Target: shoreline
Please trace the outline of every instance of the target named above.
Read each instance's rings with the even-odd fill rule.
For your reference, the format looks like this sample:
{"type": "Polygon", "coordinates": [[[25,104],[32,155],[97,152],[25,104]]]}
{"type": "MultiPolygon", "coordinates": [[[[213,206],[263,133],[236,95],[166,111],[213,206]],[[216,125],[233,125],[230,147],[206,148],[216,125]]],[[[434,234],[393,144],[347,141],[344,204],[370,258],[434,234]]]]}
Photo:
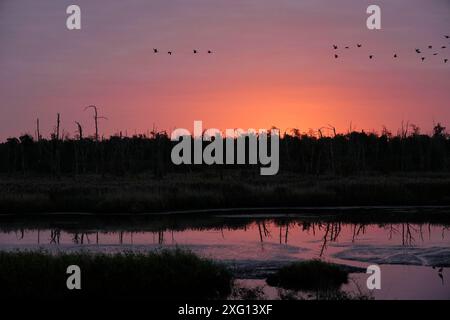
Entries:
{"type": "Polygon", "coordinates": [[[437,210],[448,209],[450,214],[450,205],[390,205],[370,206],[357,205],[355,206],[310,206],[286,207],[260,207],[222,208],[177,210],[146,212],[125,212],[121,213],[113,212],[106,213],[90,212],[72,212],[68,211],[62,212],[37,212],[15,213],[0,213],[0,218],[5,217],[12,217],[19,216],[23,217],[32,216],[53,217],[51,216],[64,217],[103,217],[106,215],[110,217],[150,217],[154,216],[201,215],[210,214],[216,217],[230,217],[234,216],[245,217],[278,217],[282,216],[289,217],[315,217],[336,216],[353,211],[370,211],[397,210],[401,209],[408,210],[425,210],[423,209],[437,210]],[[315,214],[305,215],[304,211],[313,211],[315,214]],[[270,214],[262,213],[268,211],[275,212],[270,214]],[[334,214],[329,214],[331,210],[334,214]]]}

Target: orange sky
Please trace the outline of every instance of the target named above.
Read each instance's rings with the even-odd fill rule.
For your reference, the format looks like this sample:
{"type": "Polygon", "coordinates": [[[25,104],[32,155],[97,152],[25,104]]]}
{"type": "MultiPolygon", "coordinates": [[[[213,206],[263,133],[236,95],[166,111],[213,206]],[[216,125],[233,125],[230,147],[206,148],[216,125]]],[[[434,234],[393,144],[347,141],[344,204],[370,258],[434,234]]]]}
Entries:
{"type": "Polygon", "coordinates": [[[355,0],[330,1],[320,0],[220,0],[128,1],[110,0],[106,8],[100,1],[76,0],[82,11],[82,31],[65,30],[65,9],[71,1],[50,1],[4,0],[0,5],[0,139],[25,132],[34,133],[35,118],[40,118],[42,132],[47,136],[52,129],[57,112],[61,113],[63,129],[73,136],[76,128],[73,121],[80,121],[89,133],[93,132],[91,114],[82,110],[88,105],[96,104],[108,120],[101,123],[100,130],[106,135],[116,132],[145,132],[155,124],[158,129],[191,128],[194,120],[203,120],[205,127],[232,128],[268,128],[275,124],[283,130],[294,127],[307,131],[331,124],[343,132],[352,124],[356,129],[379,130],[384,124],[395,131],[403,121],[418,124],[427,132],[437,120],[450,126],[450,64],[443,64],[444,57],[450,58],[450,41],[443,36],[450,33],[450,3],[445,0],[420,1],[414,0],[378,1],[382,9],[382,31],[370,31],[365,27],[366,9],[370,2],[355,0]],[[352,46],[350,50],[340,49],[338,61],[333,58],[332,44],[352,46]],[[428,58],[422,64],[414,48],[422,48],[428,58]],[[425,48],[430,44],[436,48],[447,44],[447,49],[436,49],[437,57],[425,48]],[[200,54],[192,55],[192,48],[200,49],[200,54]],[[152,54],[155,47],[160,49],[161,54],[152,54]],[[375,54],[375,60],[369,61],[368,54],[375,54]],[[400,56],[396,61],[392,57],[394,51],[400,56]],[[363,48],[355,48],[355,43],[363,43],[363,48]],[[212,49],[215,54],[207,55],[207,49],[212,49]],[[172,56],[165,54],[169,50],[174,51],[172,56]]]}

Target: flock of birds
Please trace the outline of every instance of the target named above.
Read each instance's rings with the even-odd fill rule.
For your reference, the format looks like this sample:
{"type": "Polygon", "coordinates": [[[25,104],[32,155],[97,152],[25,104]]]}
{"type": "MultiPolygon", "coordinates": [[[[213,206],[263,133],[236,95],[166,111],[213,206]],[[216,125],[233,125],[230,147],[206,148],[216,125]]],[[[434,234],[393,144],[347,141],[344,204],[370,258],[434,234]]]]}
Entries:
{"type": "MultiPolygon", "coordinates": [[[[420,49],[415,49],[416,54],[419,54],[420,56],[421,61],[423,62],[426,60],[426,56],[423,55],[423,51],[420,49]]],[[[432,45],[428,45],[428,47],[426,47],[430,50],[435,49],[437,48],[432,45]]],[[[393,53],[393,58],[396,59],[400,57],[397,53],[393,53]]],[[[340,48],[336,45],[332,45],[334,50],[338,50],[340,48]]],[[[333,58],[337,59],[339,58],[339,54],[335,53],[333,58]]],[[[369,54],[369,59],[373,59],[376,57],[372,54],[369,54]]],[[[444,57],[443,61],[444,63],[448,63],[449,59],[444,57]]],[[[356,46],[358,48],[362,48],[362,44],[357,43],[356,46]]],[[[442,45],[439,49],[446,49],[447,47],[446,45],[442,45]]],[[[433,56],[437,56],[440,54],[437,52],[432,53],[433,56]]],[[[449,40],[450,36],[448,35],[443,36],[447,39],[449,40]]],[[[350,46],[346,46],[343,48],[347,49],[350,49],[350,46]]]]}
{"type": "MultiPolygon", "coordinates": [[[[159,49],[155,48],[153,48],[154,55],[155,54],[156,54],[160,53],[159,49]]],[[[194,49],[192,50],[193,54],[198,54],[200,51],[198,49],[194,49]]],[[[167,51],[168,56],[173,54],[173,51],[167,51]]],[[[207,50],[208,55],[209,54],[211,54],[214,52],[211,50],[207,50]]]]}
{"type": "MultiPolygon", "coordinates": [[[[423,53],[421,49],[415,49],[415,52],[420,55],[421,55],[420,58],[423,63],[426,59],[427,58],[421,54],[423,53]]],[[[160,53],[159,49],[155,48],[153,48],[153,53],[156,54],[160,53]]],[[[193,49],[192,52],[194,54],[198,54],[200,51],[197,49],[193,49]]],[[[399,54],[395,53],[394,52],[393,57],[395,59],[399,58],[399,54]]],[[[335,60],[339,58],[339,55],[335,52],[334,56],[335,60]]],[[[369,59],[373,59],[376,57],[372,54],[369,54],[369,59]]],[[[449,59],[444,57],[443,61],[444,63],[448,63],[449,59]]],[[[362,44],[359,43],[355,45],[358,48],[362,48],[362,44]]],[[[335,50],[339,49],[338,45],[333,45],[333,49],[335,50]]],[[[431,50],[434,48],[433,45],[428,45],[428,49],[431,50]]],[[[439,49],[446,49],[447,47],[446,45],[442,45],[439,49]]],[[[173,55],[173,51],[167,51],[168,56],[169,55],[173,55]]],[[[207,50],[208,55],[213,53],[213,51],[211,50],[207,50]]],[[[431,55],[436,56],[440,54],[436,52],[435,52],[431,55]]],[[[449,40],[450,36],[448,35],[443,36],[447,39],[449,40]]],[[[350,49],[350,46],[346,46],[343,48],[347,49],[350,49]]]]}

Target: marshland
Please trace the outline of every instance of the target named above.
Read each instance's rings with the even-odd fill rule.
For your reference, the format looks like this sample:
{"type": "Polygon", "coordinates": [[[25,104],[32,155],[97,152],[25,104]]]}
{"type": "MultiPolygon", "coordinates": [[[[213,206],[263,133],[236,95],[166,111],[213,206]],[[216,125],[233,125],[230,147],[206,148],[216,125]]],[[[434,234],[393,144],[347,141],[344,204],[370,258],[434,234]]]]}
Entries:
{"type": "Polygon", "coordinates": [[[34,138],[30,135],[12,138],[0,144],[0,212],[4,214],[63,212],[116,213],[146,213],[183,210],[319,206],[397,206],[450,205],[450,138],[442,124],[436,124],[431,134],[423,134],[417,126],[406,125],[394,135],[385,128],[380,134],[352,131],[343,134],[323,129],[302,134],[297,128],[284,133],[280,140],[280,172],[274,176],[260,176],[258,166],[246,165],[175,165],[171,162],[170,153],[174,144],[165,132],[152,132],[147,135],[124,136],[120,134],[100,139],[97,128],[94,137],[84,137],[81,128],[75,138],[63,137],[58,130],[47,140],[39,134],[34,138]]]}
{"type": "Polygon", "coordinates": [[[153,132],[148,135],[100,137],[83,137],[81,127],[75,139],[54,134],[49,139],[27,135],[0,143],[0,252],[3,271],[2,286],[20,288],[1,294],[8,296],[34,296],[46,282],[49,290],[60,290],[66,275],[61,265],[78,262],[86,266],[91,288],[78,297],[96,296],[106,287],[112,298],[135,297],[151,298],[252,299],[449,299],[450,288],[446,280],[449,276],[450,174],[450,137],[439,123],[430,134],[421,134],[419,128],[408,126],[394,135],[384,128],[382,134],[352,131],[342,134],[321,130],[303,134],[296,130],[287,131],[280,139],[280,173],[275,176],[260,176],[258,166],[245,165],[219,166],[175,166],[169,161],[173,143],[165,132],[153,132]],[[384,286],[378,291],[367,291],[365,268],[373,263],[381,265],[384,286]],[[319,269],[331,275],[327,286],[323,288],[323,277],[315,278],[319,269]],[[42,278],[43,266],[57,271],[42,278]],[[304,286],[304,278],[321,280],[304,286]],[[107,278],[118,279],[115,287],[107,278]],[[168,279],[166,288],[159,280],[168,279]],[[24,282],[37,284],[23,287],[24,282]],[[27,268],[32,260],[34,267],[27,268]]]}

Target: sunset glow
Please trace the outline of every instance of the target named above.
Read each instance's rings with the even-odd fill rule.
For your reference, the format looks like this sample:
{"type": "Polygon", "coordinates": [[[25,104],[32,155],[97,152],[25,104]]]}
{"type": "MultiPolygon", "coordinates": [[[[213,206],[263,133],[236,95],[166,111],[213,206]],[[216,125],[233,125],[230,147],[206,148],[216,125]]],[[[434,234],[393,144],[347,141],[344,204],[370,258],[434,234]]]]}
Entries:
{"type": "Polygon", "coordinates": [[[448,103],[450,96],[450,64],[442,64],[442,57],[450,57],[450,49],[439,51],[440,55],[421,63],[414,49],[432,44],[438,47],[450,44],[443,34],[449,33],[450,9],[449,1],[378,1],[383,7],[383,30],[374,32],[365,28],[367,1],[350,0],[336,1],[200,0],[186,1],[108,1],[108,7],[97,1],[76,1],[83,8],[83,29],[75,32],[67,31],[64,26],[66,1],[3,1],[0,5],[0,53],[1,139],[26,132],[34,134],[36,118],[40,118],[42,134],[47,135],[53,130],[56,114],[61,112],[62,128],[73,137],[76,128],[73,121],[81,121],[89,135],[93,133],[92,114],[83,111],[85,106],[95,104],[108,120],[101,123],[100,133],[107,135],[121,131],[128,134],[143,133],[154,128],[169,131],[176,127],[191,127],[194,120],[202,120],[207,127],[228,128],[269,128],[276,125],[283,131],[295,127],[305,132],[330,124],[343,132],[349,128],[381,131],[383,124],[395,132],[403,121],[417,124],[429,133],[434,122],[447,123],[450,118],[448,103]],[[333,59],[333,44],[352,47],[337,60],[333,59]],[[399,56],[398,61],[391,58],[395,51],[399,56]],[[373,61],[368,60],[369,53],[376,55],[373,61]],[[153,48],[159,48],[161,52],[153,55],[153,48]],[[193,48],[199,49],[199,54],[192,55],[193,48]],[[355,48],[356,43],[363,43],[363,48],[355,48]]]}

